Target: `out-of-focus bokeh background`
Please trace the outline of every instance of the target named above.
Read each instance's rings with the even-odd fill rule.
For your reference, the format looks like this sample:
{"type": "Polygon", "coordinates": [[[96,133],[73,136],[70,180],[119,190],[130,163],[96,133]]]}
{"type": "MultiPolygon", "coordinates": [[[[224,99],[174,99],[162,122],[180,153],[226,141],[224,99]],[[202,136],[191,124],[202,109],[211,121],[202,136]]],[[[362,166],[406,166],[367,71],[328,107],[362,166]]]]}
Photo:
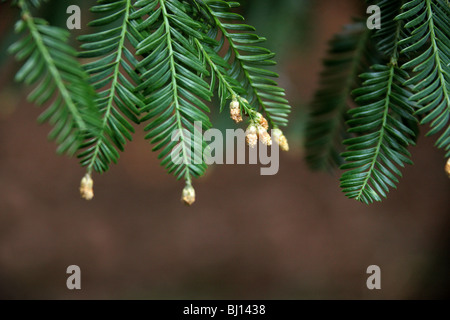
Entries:
{"type": "MultiPolygon", "coordinates": [[[[435,137],[420,137],[417,147],[411,150],[415,165],[405,168],[398,189],[392,191],[384,202],[368,206],[346,199],[339,189],[339,175],[310,172],[303,159],[302,134],[308,105],[317,86],[322,59],[326,52],[328,39],[353,17],[365,13],[364,2],[356,0],[243,0],[242,12],[261,34],[269,38],[268,46],[277,53],[279,80],[294,107],[287,132],[292,151],[281,155],[279,173],[274,176],[260,176],[258,165],[218,165],[210,168],[206,176],[195,182],[197,201],[193,207],[186,207],[179,200],[183,184],[164,172],[151,148],[143,138],[142,128],[138,127],[133,142],[129,143],[119,163],[103,176],[95,175],[95,199],[88,203],[79,197],[78,186],[84,172],[75,159],[56,156],[54,144],[46,139],[50,126],[35,123],[40,110],[25,101],[28,90],[13,83],[13,76],[19,65],[6,53],[6,46],[14,39],[12,28],[18,13],[8,3],[0,6],[0,299],[184,299],[193,298],[216,299],[410,299],[447,298],[450,292],[449,260],[450,244],[450,181],[444,172],[444,154],[433,147],[435,137]],[[81,267],[82,289],[71,291],[66,288],[66,267],[73,264],[81,267]],[[374,264],[381,267],[381,290],[368,290],[366,268],[374,264]]],[[[82,30],[74,32],[74,36],[87,31],[86,24],[90,19],[88,9],[95,1],[51,1],[40,14],[55,24],[65,25],[67,5],[78,4],[82,9],[82,30]]],[[[214,112],[213,121],[217,126],[234,128],[233,121],[214,112]]]]}

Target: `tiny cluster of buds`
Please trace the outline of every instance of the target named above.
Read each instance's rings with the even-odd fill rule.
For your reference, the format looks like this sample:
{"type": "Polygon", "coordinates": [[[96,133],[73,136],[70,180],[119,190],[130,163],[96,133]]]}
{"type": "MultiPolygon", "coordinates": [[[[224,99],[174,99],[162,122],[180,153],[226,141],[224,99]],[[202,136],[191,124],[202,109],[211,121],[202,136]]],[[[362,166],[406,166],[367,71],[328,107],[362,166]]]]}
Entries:
{"type": "Polygon", "coordinates": [[[273,139],[279,146],[283,151],[289,151],[289,147],[288,142],[286,138],[281,130],[277,128],[276,128],[272,130],[272,135],[273,139]]]}
{"type": "Polygon", "coordinates": [[[246,131],[246,140],[248,145],[252,148],[256,146],[258,138],[264,144],[270,146],[272,143],[272,139],[267,131],[269,126],[267,121],[260,113],[256,113],[254,120],[253,122],[252,120],[246,131]]]}
{"type": "Polygon", "coordinates": [[[94,195],[93,188],[93,180],[88,172],[86,174],[82,179],[80,185],[80,193],[81,197],[87,200],[89,200],[93,199],[94,195]]]}
{"type": "Polygon", "coordinates": [[[195,202],[195,190],[192,186],[191,184],[186,184],[186,185],[183,190],[182,193],[181,201],[190,206],[191,205],[195,202]]]}
{"type": "Polygon", "coordinates": [[[230,104],[230,113],[231,119],[238,123],[242,121],[243,121],[241,113],[241,109],[239,103],[236,99],[233,99],[230,104]]]}
{"type": "MultiPolygon", "coordinates": [[[[253,148],[257,145],[258,138],[263,144],[268,146],[272,146],[272,138],[268,132],[269,126],[267,119],[260,113],[256,112],[248,127],[246,131],[246,141],[249,146],[253,148]]],[[[237,123],[241,122],[243,120],[240,106],[239,102],[234,95],[230,104],[230,114],[232,119],[237,123]]],[[[286,138],[283,134],[282,131],[276,128],[272,133],[274,141],[278,144],[283,151],[289,151],[289,146],[286,138]]],[[[246,99],[240,98],[246,103],[248,103],[246,99]]]]}
{"type": "Polygon", "coordinates": [[[289,147],[288,142],[282,131],[280,129],[276,128],[272,130],[272,139],[267,130],[268,130],[268,125],[267,121],[260,113],[256,113],[255,120],[251,122],[249,126],[246,131],[246,140],[248,144],[252,148],[256,146],[258,137],[262,143],[269,146],[272,144],[272,140],[276,142],[283,151],[289,151],[289,147]]]}
{"type": "Polygon", "coordinates": [[[447,161],[446,165],[445,166],[445,170],[449,178],[450,178],[450,157],[447,161]]]}

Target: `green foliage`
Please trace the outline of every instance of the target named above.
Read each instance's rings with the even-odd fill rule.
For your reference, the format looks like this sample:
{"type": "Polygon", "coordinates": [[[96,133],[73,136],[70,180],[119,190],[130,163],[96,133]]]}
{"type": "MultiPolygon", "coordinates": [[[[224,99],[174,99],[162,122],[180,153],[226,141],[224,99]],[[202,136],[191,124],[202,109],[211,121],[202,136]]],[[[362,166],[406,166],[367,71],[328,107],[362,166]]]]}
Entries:
{"type": "Polygon", "coordinates": [[[407,147],[414,144],[415,133],[404,122],[415,122],[414,109],[410,105],[409,99],[410,93],[404,85],[409,75],[397,67],[400,49],[398,43],[402,36],[402,23],[394,19],[400,12],[401,1],[393,1],[383,0],[378,3],[381,10],[385,14],[382,20],[382,26],[374,35],[375,45],[383,59],[388,61],[387,65],[376,64],[371,67],[372,71],[361,74],[361,78],[365,80],[360,88],[355,89],[352,93],[359,107],[349,110],[348,114],[352,115],[352,119],[347,122],[349,126],[348,132],[357,134],[358,136],[343,141],[347,146],[347,151],[342,154],[347,163],[341,166],[341,169],[350,169],[341,176],[341,187],[348,197],[367,203],[375,201],[381,201],[381,197],[386,197],[389,187],[396,187],[395,183],[399,183],[396,175],[401,176],[398,166],[403,167],[405,163],[412,164],[407,147]]]}
{"type": "Polygon", "coordinates": [[[78,55],[83,58],[91,58],[96,59],[84,65],[84,69],[91,75],[90,82],[99,94],[96,103],[102,115],[102,122],[101,129],[98,133],[88,136],[82,148],[85,149],[78,156],[81,160],[81,164],[87,167],[88,172],[94,170],[101,173],[107,171],[111,162],[118,163],[119,153],[116,148],[123,152],[127,140],[131,140],[134,129],[130,122],[139,123],[139,108],[143,107],[142,97],[136,92],[136,87],[141,82],[135,70],[138,62],[126,45],[126,40],[136,44],[142,38],[129,21],[129,16],[133,13],[130,0],[119,0],[100,4],[91,8],[91,12],[103,14],[101,18],[91,21],[88,25],[96,27],[104,27],[101,31],[79,37],[79,41],[86,42],[80,47],[85,50],[78,55]]]}
{"type": "Polygon", "coordinates": [[[145,128],[148,133],[146,138],[156,145],[153,150],[161,150],[158,157],[162,159],[162,163],[170,173],[174,173],[178,179],[184,177],[189,184],[192,177],[201,176],[206,169],[202,156],[205,145],[197,145],[203,143],[192,139],[195,130],[194,121],[201,121],[202,129],[207,129],[212,125],[205,113],[210,111],[203,101],[211,101],[211,92],[208,84],[203,78],[210,74],[198,57],[198,53],[193,43],[195,39],[202,39],[203,35],[199,31],[202,26],[186,14],[184,5],[177,1],[139,1],[135,6],[142,7],[142,14],[149,13],[148,20],[141,20],[137,28],[142,31],[151,28],[150,35],[137,45],[137,54],[143,54],[147,56],[138,64],[144,70],[141,77],[143,93],[146,97],[145,105],[141,112],[145,113],[142,122],[152,120],[145,128]],[[193,163],[192,153],[197,150],[201,151],[200,158],[203,163],[193,163]],[[175,147],[183,161],[179,163],[172,160],[172,151],[175,147]],[[174,129],[179,133],[173,138],[174,129]]]}
{"type": "Polygon", "coordinates": [[[402,176],[397,167],[407,163],[412,164],[407,147],[414,144],[414,132],[404,124],[405,120],[414,121],[413,110],[409,102],[410,93],[402,86],[408,76],[404,71],[392,64],[387,66],[383,65],[372,65],[372,72],[365,73],[360,76],[365,80],[361,88],[354,90],[355,100],[362,106],[348,111],[354,117],[348,121],[349,132],[360,133],[358,137],[348,139],[343,142],[347,145],[347,151],[342,154],[347,163],[343,165],[341,169],[351,169],[343,174],[341,180],[341,186],[348,197],[367,203],[381,200],[380,195],[385,197],[390,187],[394,187],[398,180],[394,174],[402,176]]]}
{"type": "MultiPolygon", "coordinates": [[[[283,91],[272,78],[279,75],[265,67],[275,65],[274,54],[260,45],[265,39],[257,36],[252,26],[233,22],[244,18],[230,10],[240,5],[235,1],[199,0],[98,0],[90,11],[99,16],[88,24],[97,29],[78,38],[82,43],[78,57],[87,60],[82,68],[75,59],[75,51],[66,44],[69,33],[46,25],[42,20],[31,18],[29,7],[41,5],[39,0],[21,0],[12,2],[22,10],[23,21],[18,24],[19,32],[26,28],[30,34],[11,48],[19,60],[29,58],[16,78],[31,84],[41,78],[41,82],[29,98],[39,104],[47,102],[57,90],[54,102],[40,118],[56,125],[50,136],[59,144],[59,152],[76,153],[88,173],[84,180],[89,181],[92,172],[106,173],[112,163],[116,163],[127,142],[131,140],[135,124],[145,123],[146,138],[154,145],[153,150],[158,151],[161,164],[179,179],[184,178],[189,188],[193,177],[204,175],[206,165],[203,160],[204,143],[192,137],[211,127],[208,104],[214,95],[218,95],[221,112],[229,100],[238,100],[243,114],[253,121],[262,113],[273,128],[286,125],[290,107],[283,91]],[[180,161],[173,159],[172,155],[179,155],[180,161]]],[[[188,188],[185,197],[190,205],[195,198],[195,192],[188,188]]],[[[82,189],[92,199],[92,184],[85,184],[82,189]]]]}
{"type": "Polygon", "coordinates": [[[306,159],[310,167],[314,169],[331,169],[336,165],[342,164],[343,160],[340,154],[343,150],[342,139],[348,137],[346,121],[348,119],[347,112],[350,108],[349,101],[349,96],[352,90],[356,88],[361,84],[357,76],[368,69],[370,63],[373,59],[373,46],[368,45],[371,39],[371,32],[362,21],[347,25],[342,32],[336,34],[330,42],[328,56],[324,61],[325,70],[320,75],[320,89],[316,92],[312,105],[312,109],[306,132],[306,159]]]}
{"type": "Polygon", "coordinates": [[[397,60],[400,52],[399,47],[399,43],[405,36],[405,29],[403,28],[403,24],[396,20],[396,16],[401,13],[401,6],[406,1],[402,0],[391,1],[393,0],[375,0],[377,1],[370,1],[379,6],[381,13],[381,29],[376,29],[373,36],[375,45],[381,56],[389,62],[392,56],[397,60]]]}
{"type": "MultiPolygon", "coordinates": [[[[375,57],[372,67],[362,73],[360,77],[363,81],[350,95],[346,79],[340,72],[336,72],[336,65],[343,69],[354,70],[347,66],[364,65],[368,56],[355,54],[349,55],[348,60],[341,61],[336,48],[345,47],[350,37],[336,37],[332,43],[331,60],[326,60],[321,87],[316,95],[310,120],[308,138],[306,142],[308,161],[312,167],[323,168],[336,161],[338,148],[342,142],[346,145],[346,151],[340,155],[346,162],[340,168],[347,171],[341,176],[341,187],[348,197],[367,203],[378,201],[387,196],[390,187],[395,187],[401,174],[400,169],[405,163],[412,164],[408,147],[414,145],[418,132],[418,119],[423,116],[420,124],[431,123],[431,134],[443,131],[437,142],[437,146],[446,150],[450,156],[449,95],[449,2],[438,0],[425,0],[397,1],[379,0],[371,2],[381,7],[382,25],[364,45],[366,49],[372,47],[371,56],[375,57]],[[346,111],[347,117],[352,117],[346,122],[348,138],[339,131],[344,126],[338,120],[346,117],[342,115],[347,97],[352,99],[355,106],[346,111]]],[[[349,79],[356,74],[349,72],[349,79]]]]}
{"type": "Polygon", "coordinates": [[[435,134],[442,132],[436,143],[438,147],[446,150],[446,156],[450,158],[450,69],[450,25],[449,21],[450,9],[448,2],[441,0],[434,1],[429,0],[425,1],[410,1],[404,5],[405,12],[396,18],[408,23],[404,26],[410,31],[410,36],[402,40],[401,44],[407,47],[402,52],[410,54],[418,53],[401,67],[407,70],[412,70],[414,76],[404,85],[413,85],[414,94],[410,99],[419,105],[418,115],[425,115],[420,124],[430,124],[431,129],[427,135],[435,134]]]}
{"type": "Polygon", "coordinates": [[[154,145],[153,150],[158,152],[162,165],[179,179],[183,178],[190,184],[191,178],[203,175],[206,169],[202,156],[205,144],[194,139],[194,132],[209,129],[212,125],[207,114],[210,110],[206,103],[210,101],[214,93],[218,93],[221,110],[232,97],[238,99],[245,113],[252,119],[259,108],[274,126],[285,125],[289,108],[282,89],[277,87],[275,82],[267,78],[276,74],[259,66],[274,65],[272,52],[252,44],[264,41],[255,34],[231,33],[227,30],[241,31],[252,27],[240,24],[224,23],[220,20],[241,17],[230,12],[231,8],[238,6],[237,2],[212,1],[140,0],[132,4],[128,1],[111,1],[95,6],[92,11],[108,14],[90,24],[109,28],[105,30],[80,37],[80,40],[89,42],[82,45],[85,50],[80,56],[98,59],[84,66],[91,75],[91,81],[96,89],[107,88],[99,92],[98,104],[103,116],[103,125],[100,135],[90,137],[84,146],[85,150],[80,155],[83,164],[99,172],[106,172],[111,162],[117,162],[119,155],[118,150],[123,150],[126,140],[130,140],[133,129],[130,122],[145,123],[146,138],[154,145]],[[223,58],[219,54],[227,40],[232,48],[223,58]],[[181,162],[171,159],[174,152],[180,154],[181,162]],[[194,126],[195,121],[201,121],[201,129],[194,126]],[[126,46],[127,42],[134,49],[135,54],[126,46]],[[113,27],[114,23],[119,23],[120,27],[113,27]]]}
{"type": "MultiPolygon", "coordinates": [[[[30,101],[40,105],[50,102],[50,106],[38,117],[40,122],[48,122],[54,126],[53,130],[49,133],[49,138],[56,141],[58,145],[57,152],[72,155],[77,151],[86,134],[90,134],[98,131],[99,122],[94,103],[94,91],[86,82],[87,76],[75,58],[76,52],[67,43],[69,33],[61,28],[49,26],[45,20],[32,17],[26,1],[18,1],[21,10],[22,20],[18,21],[15,28],[16,32],[24,34],[23,38],[11,45],[9,51],[16,56],[17,60],[27,60],[16,75],[16,80],[24,82],[28,85],[38,84],[28,97],[30,101]]],[[[33,5],[38,5],[38,1],[32,1],[33,5]]]]}
{"type": "MultiPolygon", "coordinates": [[[[248,100],[250,104],[264,112],[269,122],[273,127],[284,126],[287,124],[287,117],[290,111],[290,107],[287,100],[284,98],[285,94],[283,89],[279,88],[276,82],[271,78],[279,76],[275,73],[264,67],[268,66],[272,66],[276,64],[272,59],[275,55],[271,51],[260,46],[266,39],[255,34],[253,27],[245,24],[233,23],[235,21],[241,21],[245,19],[238,14],[230,12],[230,8],[238,6],[238,2],[212,1],[207,1],[209,12],[213,17],[214,27],[211,31],[210,37],[214,39],[219,35],[219,45],[215,47],[215,52],[220,52],[223,48],[224,44],[228,41],[229,47],[223,59],[232,67],[228,71],[229,76],[240,81],[241,86],[247,94],[248,100]]],[[[218,88],[224,90],[225,84],[218,88]]],[[[225,97],[225,92],[220,95],[225,97]]]]}

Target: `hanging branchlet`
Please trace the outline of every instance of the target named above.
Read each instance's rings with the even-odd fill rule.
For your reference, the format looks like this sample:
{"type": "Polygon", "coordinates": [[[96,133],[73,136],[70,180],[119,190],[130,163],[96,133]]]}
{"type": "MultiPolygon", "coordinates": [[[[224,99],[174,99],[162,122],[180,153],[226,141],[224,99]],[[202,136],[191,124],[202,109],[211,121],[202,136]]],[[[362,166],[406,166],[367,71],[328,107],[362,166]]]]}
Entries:
{"type": "Polygon", "coordinates": [[[237,123],[243,121],[241,113],[241,110],[240,105],[237,99],[235,98],[234,97],[230,104],[230,113],[231,119],[237,123]]]}
{"type": "Polygon", "coordinates": [[[257,128],[252,122],[248,127],[246,131],[246,141],[249,146],[249,147],[253,148],[257,145],[258,137],[257,132],[257,128]]]}
{"type": "Polygon", "coordinates": [[[182,192],[182,194],[181,201],[185,204],[190,206],[191,205],[195,202],[195,190],[190,183],[187,183],[182,192]]]}
{"type": "MultiPolygon", "coordinates": [[[[330,57],[324,61],[325,70],[312,106],[311,121],[307,128],[306,141],[308,162],[312,168],[328,168],[335,164],[345,171],[341,177],[341,188],[348,198],[369,204],[387,197],[388,192],[398,184],[402,166],[412,163],[410,148],[416,144],[419,131],[419,124],[429,124],[429,135],[441,133],[435,145],[446,151],[446,158],[450,157],[450,131],[449,56],[450,48],[448,38],[450,8],[446,0],[405,0],[401,1],[375,0],[369,2],[378,6],[383,13],[381,21],[382,28],[373,31],[367,29],[364,22],[358,22],[334,38],[331,43],[330,57]],[[346,152],[340,152],[345,144],[346,152]]],[[[445,170],[449,175],[450,165],[447,161],[445,170]]]]}
{"type": "Polygon", "coordinates": [[[281,130],[277,128],[276,128],[272,130],[272,137],[273,141],[275,141],[283,151],[289,151],[289,147],[288,142],[286,138],[281,130]]]}
{"type": "Polygon", "coordinates": [[[93,188],[93,179],[92,179],[90,174],[89,173],[85,173],[87,174],[82,178],[80,185],[80,194],[83,199],[89,200],[93,199],[94,195],[93,188]]]}
{"type": "Polygon", "coordinates": [[[95,91],[87,82],[87,76],[76,58],[76,52],[69,44],[70,32],[58,27],[49,25],[45,20],[34,16],[32,9],[41,3],[37,0],[30,1],[21,0],[11,3],[20,9],[21,20],[16,23],[15,32],[20,35],[18,40],[9,47],[8,51],[16,57],[17,61],[24,63],[15,76],[15,80],[34,87],[33,91],[28,95],[28,100],[39,106],[45,106],[45,111],[39,116],[38,121],[42,123],[47,122],[51,124],[53,128],[48,135],[49,139],[55,141],[58,146],[57,153],[72,156],[76,153],[82,143],[85,136],[97,132],[100,125],[99,114],[95,104],[95,91]]]}
{"type": "Polygon", "coordinates": [[[43,20],[32,16],[31,6],[37,7],[44,0],[15,0],[11,2],[20,9],[22,18],[15,29],[25,35],[9,49],[20,61],[26,60],[15,78],[28,84],[38,84],[29,99],[39,105],[51,104],[38,120],[55,126],[49,136],[59,145],[58,152],[77,156],[87,172],[81,181],[79,190],[82,198],[89,200],[94,198],[92,172],[105,173],[112,163],[117,163],[128,141],[132,141],[134,130],[133,123],[144,125],[145,136],[154,146],[152,151],[158,151],[162,166],[170,173],[187,182],[180,199],[189,206],[195,201],[195,191],[191,184],[192,179],[202,177],[208,165],[203,160],[199,163],[177,162],[170,156],[177,150],[184,160],[189,159],[190,151],[205,150],[206,143],[194,141],[194,147],[189,143],[188,134],[195,135],[196,122],[201,122],[201,131],[212,127],[209,116],[210,108],[207,104],[216,96],[220,102],[220,112],[229,103],[231,119],[239,124],[247,116],[250,125],[246,133],[246,142],[254,148],[259,140],[270,146],[269,127],[286,125],[290,107],[283,91],[273,79],[279,76],[265,67],[276,65],[273,52],[261,46],[265,39],[258,36],[252,26],[238,22],[244,18],[232,11],[240,4],[234,1],[120,0],[99,0],[91,9],[94,18],[89,24],[93,29],[77,38],[83,43],[79,54],[68,45],[69,32],[50,26],[43,20]],[[181,133],[179,143],[172,140],[174,129],[181,133]],[[89,59],[82,67],[76,58],[89,59]]]}

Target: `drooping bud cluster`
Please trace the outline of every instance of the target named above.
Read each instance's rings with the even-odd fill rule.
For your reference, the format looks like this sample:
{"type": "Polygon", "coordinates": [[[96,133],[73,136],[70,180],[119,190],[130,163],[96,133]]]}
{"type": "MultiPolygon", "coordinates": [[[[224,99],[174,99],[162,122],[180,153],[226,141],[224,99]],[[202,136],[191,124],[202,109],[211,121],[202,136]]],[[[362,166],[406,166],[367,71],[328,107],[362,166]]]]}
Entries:
{"type": "MultiPolygon", "coordinates": [[[[258,138],[263,144],[268,146],[272,146],[272,138],[268,132],[269,126],[267,119],[259,112],[251,111],[251,114],[253,114],[253,118],[250,120],[250,124],[246,131],[246,141],[249,146],[253,148],[257,145],[258,138]]],[[[242,121],[241,112],[239,103],[234,95],[230,106],[231,118],[237,122],[242,121]]],[[[287,151],[289,150],[287,139],[279,129],[275,129],[276,135],[278,136],[274,137],[282,150],[287,151]]],[[[249,102],[244,98],[240,98],[246,105],[249,102]]]]}
{"type": "Polygon", "coordinates": [[[266,119],[260,113],[256,113],[254,119],[251,123],[247,129],[246,134],[246,138],[247,142],[250,147],[255,147],[257,143],[258,137],[262,143],[266,145],[270,146],[272,142],[270,135],[267,131],[269,127],[266,119]]]}
{"type": "Polygon", "coordinates": [[[450,178],[450,157],[447,161],[446,165],[445,166],[445,170],[449,178],[450,178]]]}
{"type": "Polygon", "coordinates": [[[230,104],[230,113],[231,119],[238,123],[242,121],[243,121],[241,113],[241,111],[239,103],[236,99],[233,99],[230,104]]]}
{"type": "Polygon", "coordinates": [[[195,190],[192,186],[191,184],[186,184],[186,185],[183,190],[182,193],[181,201],[190,206],[191,205],[195,202],[195,190]]]}
{"type": "Polygon", "coordinates": [[[281,130],[277,128],[276,128],[272,130],[272,137],[274,141],[278,144],[282,151],[289,151],[289,147],[288,142],[286,138],[281,130]]]}
{"type": "Polygon", "coordinates": [[[256,146],[258,138],[264,144],[271,147],[272,141],[270,135],[267,131],[269,127],[268,122],[262,115],[262,114],[257,112],[255,115],[254,120],[252,120],[246,132],[246,140],[248,144],[252,148],[256,146]]]}
{"type": "Polygon", "coordinates": [[[89,200],[93,199],[94,195],[93,188],[93,180],[88,172],[86,174],[82,179],[80,185],[80,193],[81,197],[87,200],[89,200]]]}
{"type": "Polygon", "coordinates": [[[257,133],[257,128],[252,122],[248,127],[246,131],[246,141],[249,146],[253,148],[256,146],[258,138],[257,133]]]}

